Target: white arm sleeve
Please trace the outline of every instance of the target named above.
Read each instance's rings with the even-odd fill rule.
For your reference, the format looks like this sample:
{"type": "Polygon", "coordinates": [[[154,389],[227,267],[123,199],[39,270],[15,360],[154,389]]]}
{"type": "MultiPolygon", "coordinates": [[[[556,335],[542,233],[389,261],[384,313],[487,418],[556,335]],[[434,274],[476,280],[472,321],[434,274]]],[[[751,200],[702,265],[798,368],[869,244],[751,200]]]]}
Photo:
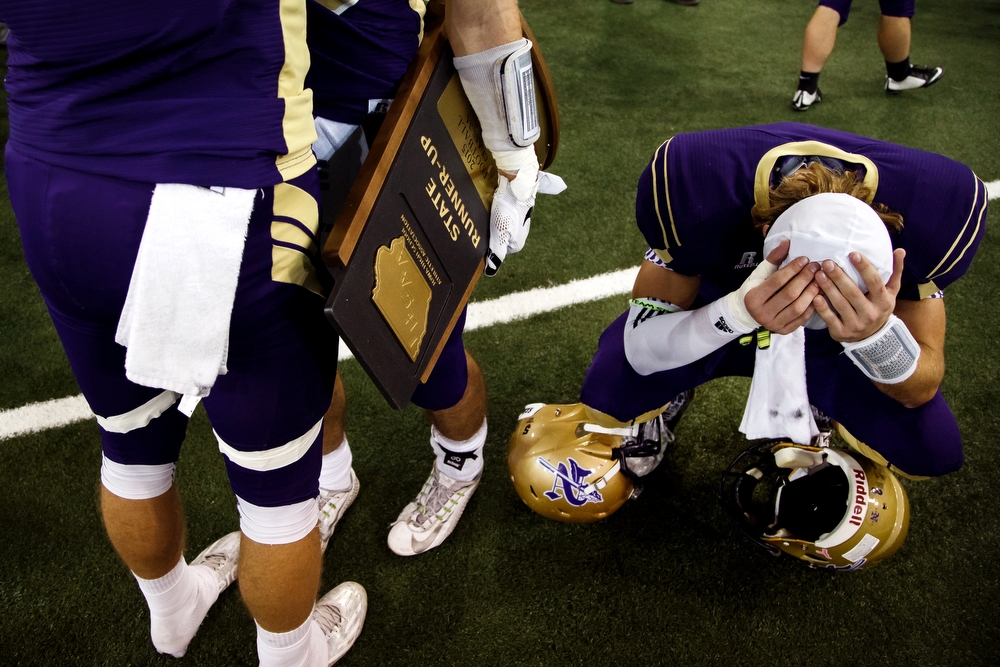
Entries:
{"type": "Polygon", "coordinates": [[[738,322],[731,313],[727,298],[724,297],[706,306],[692,311],[669,312],[669,304],[652,300],[642,300],[668,306],[667,308],[653,309],[656,313],[651,315],[648,303],[632,303],[625,326],[624,339],[625,355],[633,369],[642,376],[683,366],[702,358],[742,335],[754,330],[738,322]]]}

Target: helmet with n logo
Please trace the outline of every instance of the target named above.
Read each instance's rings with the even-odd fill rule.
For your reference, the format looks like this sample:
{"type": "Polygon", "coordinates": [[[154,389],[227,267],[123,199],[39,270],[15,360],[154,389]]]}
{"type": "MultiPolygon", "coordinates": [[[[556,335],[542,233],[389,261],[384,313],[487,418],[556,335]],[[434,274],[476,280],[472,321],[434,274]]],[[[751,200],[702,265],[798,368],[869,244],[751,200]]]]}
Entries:
{"type": "Polygon", "coordinates": [[[662,460],[664,446],[672,439],[662,427],[660,417],[644,424],[623,428],[609,428],[589,423],[586,408],[583,404],[555,405],[536,403],[527,405],[509,442],[508,463],[512,481],[519,496],[534,511],[551,519],[568,522],[593,522],[604,518],[615,512],[641,489],[637,482],[638,477],[651,471],[662,460]]]}
{"type": "Polygon", "coordinates": [[[888,468],[856,452],[827,447],[807,446],[781,441],[759,443],[745,451],[727,468],[720,485],[720,499],[729,516],[747,536],[776,555],[786,553],[804,561],[814,568],[837,570],[853,570],[866,568],[893,555],[904,541],[908,529],[909,507],[905,489],[888,468]]]}

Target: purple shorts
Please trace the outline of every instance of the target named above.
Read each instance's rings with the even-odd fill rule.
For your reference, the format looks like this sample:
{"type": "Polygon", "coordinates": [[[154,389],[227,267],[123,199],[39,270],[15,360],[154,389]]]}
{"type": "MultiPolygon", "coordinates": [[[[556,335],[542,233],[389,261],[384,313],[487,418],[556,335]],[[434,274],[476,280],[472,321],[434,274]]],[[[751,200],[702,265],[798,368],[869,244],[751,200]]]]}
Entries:
{"type": "MultiPolygon", "coordinates": [[[[811,403],[842,425],[856,438],[884,456],[893,466],[910,475],[927,476],[943,475],[958,469],[964,461],[958,426],[940,391],[931,401],[917,408],[907,408],[878,390],[843,353],[843,347],[824,330],[806,330],[807,387],[811,403]]],[[[715,378],[727,376],[753,376],[756,346],[742,346],[736,341],[687,366],[642,377],[634,371],[625,356],[623,335],[627,312],[613,322],[603,333],[581,390],[581,402],[621,421],[627,421],[664,405],[681,392],[701,385],[715,378]]]]}
{"type": "MultiPolygon", "coordinates": [[[[879,0],[880,12],[883,16],[895,17],[912,18],[915,10],[915,0],[879,0]]],[[[819,0],[819,6],[824,6],[830,8],[839,13],[840,17],[839,25],[844,25],[847,20],[853,0],[819,0]]]]}
{"type": "MultiPolygon", "coordinates": [[[[37,282],[80,387],[94,412],[105,417],[127,414],[163,392],[136,384],[125,378],[125,350],[114,339],[155,184],[120,180],[51,166],[23,156],[8,146],[6,153],[7,180],[29,268],[37,282]]],[[[220,376],[203,404],[217,436],[236,450],[250,452],[267,451],[301,437],[321,420],[330,403],[337,356],[337,337],[323,315],[324,298],[296,284],[272,280],[272,257],[277,246],[290,245],[271,237],[272,225],[291,224],[313,237],[312,248],[291,247],[315,264],[317,220],[299,220],[274,213],[274,187],[264,187],[255,205],[250,222],[231,321],[228,374],[220,376]]],[[[284,506],[317,497],[322,432],[301,458],[281,468],[260,472],[243,468],[225,459],[230,482],[236,495],[259,506],[284,506]]],[[[176,462],[188,421],[174,406],[145,426],[122,434],[101,430],[104,455],[115,462],[146,466],[176,462]]],[[[312,171],[288,183],[319,200],[318,175],[312,171]]]]}
{"type": "Polygon", "coordinates": [[[441,353],[436,364],[427,381],[417,387],[410,400],[413,404],[425,410],[437,411],[450,408],[457,404],[464,394],[468,381],[468,366],[462,337],[467,315],[467,306],[463,311],[441,353]]]}

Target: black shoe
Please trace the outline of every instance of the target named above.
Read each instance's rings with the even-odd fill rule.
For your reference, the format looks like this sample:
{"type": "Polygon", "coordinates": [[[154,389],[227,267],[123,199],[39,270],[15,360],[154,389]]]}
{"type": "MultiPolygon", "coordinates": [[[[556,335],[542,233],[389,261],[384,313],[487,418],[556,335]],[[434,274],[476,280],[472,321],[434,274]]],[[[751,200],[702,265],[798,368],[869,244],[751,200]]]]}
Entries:
{"type": "Polygon", "coordinates": [[[792,108],[797,111],[805,111],[809,109],[811,105],[818,103],[822,101],[821,92],[817,87],[816,93],[810,93],[801,89],[796,91],[792,103],[792,108]]]}
{"type": "Polygon", "coordinates": [[[916,65],[912,65],[910,73],[906,78],[901,81],[897,81],[886,75],[885,86],[885,91],[889,94],[897,94],[902,91],[928,87],[934,84],[943,76],[944,70],[940,67],[928,67],[916,65]]]}

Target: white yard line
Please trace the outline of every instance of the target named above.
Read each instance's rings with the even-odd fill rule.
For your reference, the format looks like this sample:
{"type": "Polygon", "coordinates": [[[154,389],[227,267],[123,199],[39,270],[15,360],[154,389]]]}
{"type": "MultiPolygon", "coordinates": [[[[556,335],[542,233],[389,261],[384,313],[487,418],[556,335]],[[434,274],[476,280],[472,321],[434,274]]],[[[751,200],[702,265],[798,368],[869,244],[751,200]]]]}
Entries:
{"type": "Polygon", "coordinates": [[[1000,198],[1000,179],[995,181],[985,183],[989,199],[991,200],[1000,198]]]}
{"type": "MultiPolygon", "coordinates": [[[[539,314],[586,302],[626,293],[630,290],[637,272],[636,267],[546,288],[536,288],[486,301],[470,303],[465,330],[469,331],[523,319],[539,314]]],[[[93,418],[93,414],[83,396],[79,395],[29,405],[0,412],[0,440],[63,426],[93,418]]],[[[340,360],[352,359],[351,351],[341,345],[340,360]]]]}
{"type": "MultiPolygon", "coordinates": [[[[631,268],[547,288],[536,288],[487,301],[470,303],[465,330],[469,331],[523,319],[539,314],[578,304],[629,292],[638,268],[631,268]]],[[[31,404],[18,408],[0,412],[0,440],[20,435],[42,431],[93,418],[93,414],[82,395],[31,404]]],[[[985,183],[990,201],[1000,198],[1000,180],[985,183]]],[[[347,348],[342,344],[339,357],[342,361],[354,357],[347,348]]]]}

